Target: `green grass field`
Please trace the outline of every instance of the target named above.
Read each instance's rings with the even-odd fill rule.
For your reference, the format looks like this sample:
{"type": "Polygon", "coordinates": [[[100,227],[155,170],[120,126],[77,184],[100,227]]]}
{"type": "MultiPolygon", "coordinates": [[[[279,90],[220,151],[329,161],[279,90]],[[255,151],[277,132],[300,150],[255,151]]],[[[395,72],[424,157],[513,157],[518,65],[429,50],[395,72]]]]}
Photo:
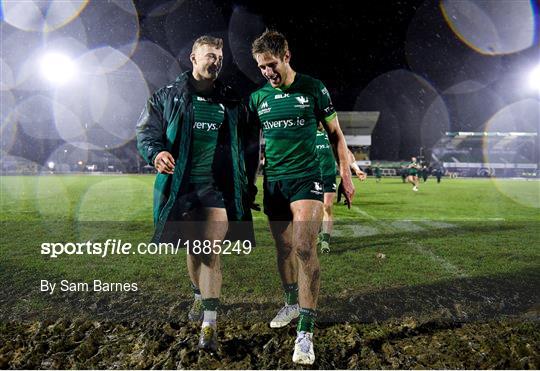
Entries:
{"type": "MultiPolygon", "coordinates": [[[[539,203],[540,183],[536,181],[501,180],[497,183],[489,180],[443,180],[439,185],[432,179],[421,185],[418,193],[412,192],[410,186],[397,178],[385,178],[380,184],[371,179],[363,183],[356,182],[357,194],[351,211],[341,204],[335,204],[335,231],[330,254],[321,255],[322,277],[321,297],[338,297],[392,288],[434,284],[457,279],[499,275],[536,274],[540,265],[539,203]],[[377,258],[377,253],[384,253],[385,259],[377,258]]],[[[3,260],[10,268],[4,271],[7,275],[11,269],[25,272],[12,278],[19,289],[37,287],[37,280],[60,277],[75,281],[86,281],[102,277],[112,281],[139,281],[142,291],[148,293],[170,292],[189,297],[184,249],[177,256],[163,255],[108,256],[66,255],[53,259],[40,255],[40,245],[44,242],[79,242],[115,239],[133,243],[148,242],[152,232],[151,209],[153,176],[52,176],[30,177],[2,177],[1,219],[4,225],[1,248],[3,260]]],[[[255,212],[258,247],[248,255],[224,255],[224,302],[247,301],[281,301],[281,292],[275,264],[275,253],[264,213],[255,212]]]]}
{"type": "MultiPolygon", "coordinates": [[[[320,255],[322,276],[319,306],[319,323],[369,323],[413,318],[417,321],[444,318],[459,322],[475,322],[526,315],[538,311],[540,275],[540,181],[468,179],[445,179],[439,184],[432,178],[420,185],[420,191],[416,193],[398,178],[384,178],[380,184],[371,178],[362,183],[355,180],[357,193],[351,210],[340,204],[334,205],[335,227],[330,254],[320,255]]],[[[67,175],[63,176],[5,176],[0,179],[1,193],[0,203],[2,228],[0,243],[2,294],[0,305],[3,321],[88,318],[116,319],[114,313],[138,320],[183,318],[191,296],[183,249],[176,255],[141,255],[113,256],[63,255],[53,259],[39,253],[43,242],[79,242],[115,239],[136,244],[149,241],[153,230],[151,216],[153,176],[111,176],[67,175]],[[139,292],[109,295],[58,293],[51,295],[39,291],[40,280],[90,282],[95,279],[111,282],[138,282],[139,292]]],[[[275,252],[265,216],[262,212],[254,212],[258,246],[248,255],[223,255],[223,315],[229,319],[266,322],[281,305],[282,293],[275,263],[275,252]]],[[[197,363],[195,367],[212,368],[211,364],[197,363]]],[[[257,201],[262,205],[261,191],[257,201]]]]}

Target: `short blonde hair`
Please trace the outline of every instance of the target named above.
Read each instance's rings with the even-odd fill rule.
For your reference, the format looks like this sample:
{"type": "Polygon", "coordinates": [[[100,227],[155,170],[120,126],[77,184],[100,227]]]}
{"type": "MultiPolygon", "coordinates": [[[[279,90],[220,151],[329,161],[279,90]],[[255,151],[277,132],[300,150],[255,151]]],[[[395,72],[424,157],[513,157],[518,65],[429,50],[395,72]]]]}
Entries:
{"type": "Polygon", "coordinates": [[[253,42],[252,47],[252,54],[254,58],[258,54],[270,53],[271,55],[279,57],[282,61],[288,49],[288,43],[285,37],[282,33],[275,31],[271,30],[267,30],[253,42]]]}
{"type": "Polygon", "coordinates": [[[194,53],[197,48],[204,45],[209,45],[214,47],[218,49],[222,49],[223,47],[223,39],[207,35],[203,35],[196,39],[193,45],[192,49],[192,53],[194,53]]]}

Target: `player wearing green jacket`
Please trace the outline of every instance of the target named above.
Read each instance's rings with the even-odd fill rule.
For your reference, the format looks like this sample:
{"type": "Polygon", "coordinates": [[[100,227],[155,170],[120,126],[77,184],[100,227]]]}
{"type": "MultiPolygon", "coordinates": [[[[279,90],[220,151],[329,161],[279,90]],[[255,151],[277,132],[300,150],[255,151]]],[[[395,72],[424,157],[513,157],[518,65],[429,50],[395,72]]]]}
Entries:
{"type": "Polygon", "coordinates": [[[322,122],[332,143],[336,146],[345,197],[351,203],[354,193],[347,154],[347,145],[328,91],[321,81],[294,71],[290,65],[291,55],[284,35],[274,31],[267,31],[253,42],[252,53],[260,71],[267,81],[265,85],[253,93],[250,98],[250,110],[255,113],[265,139],[264,196],[264,211],[268,216],[272,233],[276,243],[279,273],[285,290],[286,304],[271,322],[271,327],[283,327],[299,315],[299,320],[292,362],[303,364],[313,364],[315,357],[313,347],[313,333],[320,280],[320,268],[317,252],[317,237],[323,216],[323,185],[316,147],[318,122],[322,122]]]}
{"type": "MultiPolygon", "coordinates": [[[[253,140],[254,146],[248,145],[247,113],[238,96],[218,79],[223,59],[223,40],[210,36],[202,36],[194,42],[190,59],[194,69],[182,74],[173,82],[160,89],[149,98],[137,125],[137,146],[144,159],[158,170],[154,187],[154,220],[155,228],[153,242],[188,241],[192,247],[204,241],[221,241],[225,239],[253,239],[250,207],[255,195],[254,183],[258,153],[258,136],[253,140]],[[236,221],[242,221],[242,227],[237,229],[247,237],[235,235],[234,226],[236,221]],[[198,222],[195,228],[188,222],[198,222]],[[252,158],[248,162],[248,152],[252,158]]],[[[191,320],[202,321],[199,347],[204,350],[217,351],[217,309],[221,292],[222,278],[219,252],[199,253],[193,248],[187,254],[187,266],[195,297],[189,316],[191,320]]]]}

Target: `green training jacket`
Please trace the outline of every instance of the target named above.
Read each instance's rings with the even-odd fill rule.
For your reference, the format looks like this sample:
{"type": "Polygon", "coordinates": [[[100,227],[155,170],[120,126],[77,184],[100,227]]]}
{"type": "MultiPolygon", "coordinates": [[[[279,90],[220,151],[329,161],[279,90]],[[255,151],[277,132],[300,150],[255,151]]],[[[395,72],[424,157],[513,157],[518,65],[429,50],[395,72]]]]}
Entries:
{"type": "MultiPolygon", "coordinates": [[[[192,96],[195,92],[190,82],[191,70],[179,75],[174,82],[158,90],[149,98],[136,126],[137,149],[146,162],[153,166],[155,157],[162,151],[169,151],[175,158],[175,167],[174,174],[157,173],[154,188],[153,214],[155,230],[152,242],[165,242],[180,239],[176,228],[172,228],[174,223],[182,220],[182,209],[184,205],[181,197],[186,194],[189,183],[191,146],[194,117],[192,96]],[[179,205],[174,205],[179,197],[179,205]]],[[[253,202],[256,192],[255,183],[259,152],[259,137],[255,127],[248,125],[247,112],[239,97],[228,87],[216,80],[212,99],[225,106],[225,119],[220,129],[213,168],[224,196],[229,223],[229,230],[226,239],[233,240],[249,240],[255,244],[250,206],[253,202]]]]}

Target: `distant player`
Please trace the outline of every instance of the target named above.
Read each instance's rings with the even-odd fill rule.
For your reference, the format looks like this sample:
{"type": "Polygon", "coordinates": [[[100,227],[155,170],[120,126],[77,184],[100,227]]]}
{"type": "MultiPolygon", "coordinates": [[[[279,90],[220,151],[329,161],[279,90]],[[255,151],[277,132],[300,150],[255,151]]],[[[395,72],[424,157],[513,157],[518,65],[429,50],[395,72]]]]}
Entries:
{"type": "Polygon", "coordinates": [[[421,172],[423,181],[425,183],[427,180],[429,176],[429,169],[428,167],[424,165],[422,168],[421,172]]]}
{"type": "Polygon", "coordinates": [[[409,169],[404,165],[402,165],[400,169],[400,175],[402,179],[402,182],[405,183],[407,182],[407,178],[409,174],[409,169]]]}
{"type": "Polygon", "coordinates": [[[381,181],[382,173],[380,166],[380,164],[376,164],[375,168],[373,170],[374,176],[375,174],[376,182],[379,183],[381,181]]]}
{"type": "Polygon", "coordinates": [[[408,171],[407,182],[413,184],[413,191],[416,192],[418,191],[418,170],[420,169],[420,165],[417,162],[417,161],[416,157],[412,157],[410,162],[407,166],[408,171]]]}
{"type": "Polygon", "coordinates": [[[443,173],[443,169],[441,167],[437,167],[435,170],[435,174],[434,175],[436,176],[437,182],[438,183],[442,182],[441,181],[441,180],[443,173]]]}

